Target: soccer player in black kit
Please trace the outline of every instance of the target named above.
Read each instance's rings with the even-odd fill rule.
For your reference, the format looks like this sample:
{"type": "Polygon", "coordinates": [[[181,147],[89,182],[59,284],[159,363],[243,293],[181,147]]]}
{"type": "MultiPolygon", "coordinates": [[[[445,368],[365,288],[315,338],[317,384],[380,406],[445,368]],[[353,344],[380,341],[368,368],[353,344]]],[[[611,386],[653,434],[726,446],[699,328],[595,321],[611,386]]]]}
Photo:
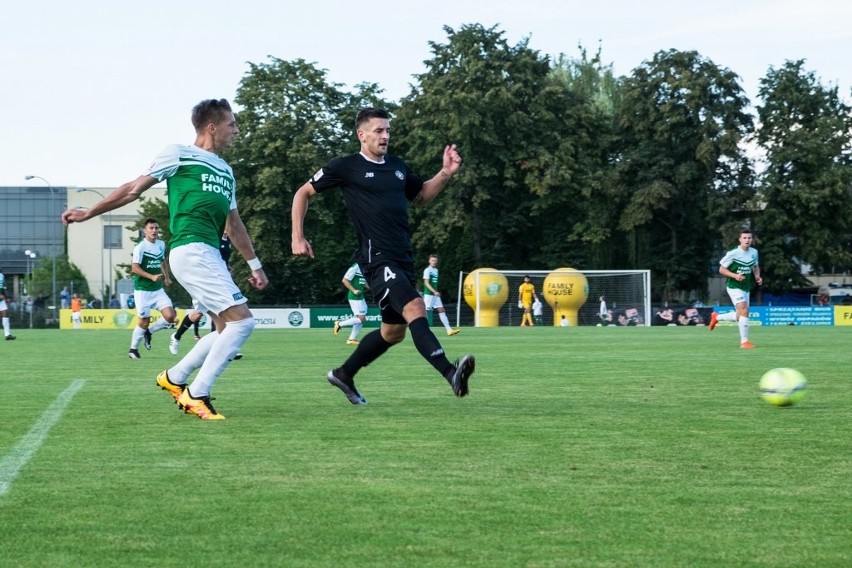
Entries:
{"type": "Polygon", "coordinates": [[[461,159],[454,144],[444,148],[442,169],[433,177],[425,181],[418,177],[402,159],[387,154],[390,133],[389,114],[383,109],[367,108],[357,112],[356,131],[361,147],[361,152],[331,160],[295,193],[292,209],[292,251],[294,255],[314,258],[312,247],[304,235],[303,226],[309,200],[318,193],[334,188],[340,188],[356,232],[359,247],[354,255],[381,309],[382,323],[380,328],[366,335],[348,359],[339,367],[328,372],[327,380],[344,393],[352,404],[367,404],[353,383],[355,374],[405,338],[406,328],[410,329],[416,349],[448,382],[457,397],[468,395],[468,380],[475,368],[475,357],[469,354],[463,356],[454,364],[448,360],[438,340],[429,327],[424,301],[415,288],[415,268],[409,228],[408,204],[425,205],[438,195],[461,166],[461,159]]]}

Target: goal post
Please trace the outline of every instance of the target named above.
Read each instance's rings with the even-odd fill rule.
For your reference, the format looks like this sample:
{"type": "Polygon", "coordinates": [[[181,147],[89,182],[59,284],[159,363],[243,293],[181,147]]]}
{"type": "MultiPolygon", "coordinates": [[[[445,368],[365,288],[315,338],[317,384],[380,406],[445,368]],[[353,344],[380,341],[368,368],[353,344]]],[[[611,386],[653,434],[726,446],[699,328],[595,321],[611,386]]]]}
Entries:
{"type": "Polygon", "coordinates": [[[538,325],[651,325],[650,270],[578,270],[566,268],[551,270],[498,270],[490,268],[481,268],[469,273],[460,271],[459,278],[458,303],[456,309],[457,325],[485,327],[521,325],[524,309],[520,306],[519,289],[527,275],[542,305],[538,325]],[[605,302],[608,314],[603,320],[600,315],[601,296],[605,302]]]}

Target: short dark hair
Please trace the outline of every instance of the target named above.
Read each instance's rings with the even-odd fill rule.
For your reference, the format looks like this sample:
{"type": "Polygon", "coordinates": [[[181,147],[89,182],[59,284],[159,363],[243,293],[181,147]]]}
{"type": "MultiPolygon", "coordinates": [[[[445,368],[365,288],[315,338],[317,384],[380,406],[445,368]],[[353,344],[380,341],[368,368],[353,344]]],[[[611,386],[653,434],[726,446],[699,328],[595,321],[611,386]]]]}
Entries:
{"type": "Polygon", "coordinates": [[[149,224],[153,223],[159,225],[159,223],[156,219],[152,218],[148,218],[144,220],[143,227],[145,227],[149,224]]]}
{"type": "Polygon", "coordinates": [[[739,232],[738,236],[740,236],[744,234],[753,234],[752,230],[749,228],[742,228],[739,232]]]}
{"type": "Polygon", "coordinates": [[[360,128],[362,124],[374,118],[386,119],[390,119],[390,115],[386,110],[377,108],[363,108],[357,113],[355,121],[356,130],[360,128]]]}
{"type": "Polygon", "coordinates": [[[208,123],[221,121],[227,113],[232,112],[229,102],[224,99],[211,99],[203,100],[193,107],[191,121],[197,132],[204,128],[208,123]]]}

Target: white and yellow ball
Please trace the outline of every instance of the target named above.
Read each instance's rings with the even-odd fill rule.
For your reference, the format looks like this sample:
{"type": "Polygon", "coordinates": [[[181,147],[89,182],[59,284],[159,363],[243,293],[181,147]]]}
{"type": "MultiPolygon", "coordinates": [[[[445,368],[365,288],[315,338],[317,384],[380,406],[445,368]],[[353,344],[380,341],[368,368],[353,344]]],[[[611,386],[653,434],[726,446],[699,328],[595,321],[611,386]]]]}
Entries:
{"type": "Polygon", "coordinates": [[[802,400],[805,396],[807,383],[803,374],[793,368],[776,368],[767,372],[761,377],[759,385],[762,399],[771,405],[783,407],[792,405],[802,400]]]}

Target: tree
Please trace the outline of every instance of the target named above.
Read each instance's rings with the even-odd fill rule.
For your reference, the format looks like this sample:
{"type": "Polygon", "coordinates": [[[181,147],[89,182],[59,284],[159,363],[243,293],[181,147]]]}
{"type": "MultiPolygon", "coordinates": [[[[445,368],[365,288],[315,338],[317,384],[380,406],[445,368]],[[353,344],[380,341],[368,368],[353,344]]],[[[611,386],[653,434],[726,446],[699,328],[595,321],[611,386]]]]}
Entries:
{"type": "Polygon", "coordinates": [[[809,284],[803,273],[803,265],[810,264],[817,272],[840,266],[848,270],[852,263],[852,162],[852,108],[840,100],[837,87],[824,87],[813,73],[805,70],[803,60],[787,61],[780,69],[771,68],[760,84],[759,96],[763,103],[757,107],[760,124],[756,139],[766,153],[765,168],[760,178],[760,200],[764,206],[756,221],[760,239],[761,263],[769,276],[766,286],[772,292],[809,284]]]}
{"type": "MultiPolygon", "coordinates": [[[[57,292],[57,301],[59,292],[64,286],[68,286],[71,292],[79,293],[85,297],[90,294],[89,284],[79,267],[69,261],[66,255],[56,256],[55,265],[57,292]]],[[[27,292],[34,296],[50,296],[53,276],[53,265],[51,257],[41,257],[37,260],[27,283],[31,285],[27,292]]]]}
{"type": "Polygon", "coordinates": [[[656,53],[651,61],[644,62],[624,81],[620,114],[620,143],[616,169],[620,184],[614,206],[622,211],[618,226],[627,236],[627,265],[651,269],[655,295],[665,300],[693,291],[706,292],[707,263],[720,246],[717,230],[732,213],[743,208],[751,195],[749,186],[750,166],[740,142],[752,131],[752,119],[746,110],[748,104],[735,74],[693,51],[668,50],[656,53]]]}
{"type": "Polygon", "coordinates": [[[405,156],[415,170],[429,176],[440,167],[440,150],[446,143],[457,143],[465,164],[442,196],[426,208],[412,212],[413,241],[418,259],[438,251],[444,271],[470,270],[479,266],[549,268],[570,261],[572,228],[583,216],[583,208],[572,206],[581,201],[592,175],[585,150],[595,131],[588,105],[558,76],[552,73],[550,59],[529,48],[526,39],[511,47],[500,30],[469,24],[456,31],[446,26],[447,44],[430,43],[434,55],[409,95],[402,102],[393,126],[396,133],[395,152],[405,156]]]}
{"type": "Polygon", "coordinates": [[[542,240],[544,253],[558,245],[546,263],[550,266],[564,266],[558,259],[580,256],[575,266],[593,269],[611,269],[626,268],[623,255],[624,248],[623,237],[616,229],[620,212],[615,208],[617,187],[612,164],[616,151],[617,119],[622,99],[620,81],[614,74],[612,64],[603,64],[600,47],[593,57],[589,58],[585,48],[578,46],[581,55],[577,58],[570,58],[562,54],[557,58],[551,74],[564,84],[575,96],[573,103],[574,113],[579,115],[574,122],[574,137],[577,148],[575,162],[582,165],[582,177],[578,177],[579,194],[566,194],[567,200],[550,211],[553,218],[542,225],[552,229],[560,226],[559,219],[567,207],[576,211],[575,220],[568,238],[546,235],[542,240]]]}

